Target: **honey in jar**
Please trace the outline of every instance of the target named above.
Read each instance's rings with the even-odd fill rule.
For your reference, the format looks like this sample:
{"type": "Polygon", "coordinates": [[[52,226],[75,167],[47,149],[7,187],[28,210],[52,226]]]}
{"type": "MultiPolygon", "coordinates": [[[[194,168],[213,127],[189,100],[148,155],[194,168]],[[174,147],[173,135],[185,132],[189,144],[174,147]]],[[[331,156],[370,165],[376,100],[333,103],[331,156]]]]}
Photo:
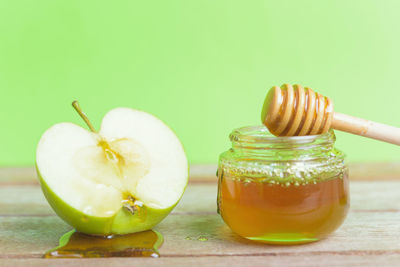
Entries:
{"type": "Polygon", "coordinates": [[[218,204],[219,212],[225,222],[234,232],[243,237],[251,240],[277,244],[295,244],[311,242],[319,240],[336,230],[344,222],[349,206],[348,172],[343,153],[334,148],[335,137],[332,130],[324,135],[292,137],[275,137],[269,134],[266,128],[262,126],[244,127],[233,131],[230,136],[232,148],[220,155],[218,174],[219,179],[218,198],[218,204]]]}

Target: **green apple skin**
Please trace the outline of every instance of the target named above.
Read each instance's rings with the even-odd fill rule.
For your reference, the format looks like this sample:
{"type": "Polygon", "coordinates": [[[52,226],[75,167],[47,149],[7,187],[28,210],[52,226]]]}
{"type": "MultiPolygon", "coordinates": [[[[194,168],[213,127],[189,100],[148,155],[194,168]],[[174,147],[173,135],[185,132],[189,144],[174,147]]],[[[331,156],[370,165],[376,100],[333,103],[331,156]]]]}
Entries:
{"type": "MultiPolygon", "coordinates": [[[[86,234],[107,236],[108,235],[119,235],[132,233],[149,230],[162,221],[172,210],[176,206],[180,199],[171,207],[164,209],[158,209],[150,208],[145,206],[146,213],[145,217],[138,214],[132,215],[130,212],[123,208],[111,217],[96,217],[87,215],[67,204],[54,193],[45,182],[36,165],[36,167],[38,176],[42,190],[48,202],[58,216],[78,231],[86,234]]],[[[186,190],[187,183],[186,182],[185,188],[186,190]]]]}

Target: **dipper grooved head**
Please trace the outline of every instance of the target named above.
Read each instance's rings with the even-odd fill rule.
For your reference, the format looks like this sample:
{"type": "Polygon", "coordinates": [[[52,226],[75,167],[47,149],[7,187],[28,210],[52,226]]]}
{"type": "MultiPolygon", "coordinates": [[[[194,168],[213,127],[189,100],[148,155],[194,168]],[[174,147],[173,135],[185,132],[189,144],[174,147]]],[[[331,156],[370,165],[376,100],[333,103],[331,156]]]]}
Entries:
{"type": "Polygon", "coordinates": [[[333,107],[333,103],[329,98],[315,92],[307,87],[304,88],[300,85],[295,85],[285,84],[280,87],[275,86],[270,89],[265,99],[261,115],[262,122],[269,130],[273,134],[277,136],[297,136],[321,134],[327,132],[331,126],[334,111],[333,107]]]}

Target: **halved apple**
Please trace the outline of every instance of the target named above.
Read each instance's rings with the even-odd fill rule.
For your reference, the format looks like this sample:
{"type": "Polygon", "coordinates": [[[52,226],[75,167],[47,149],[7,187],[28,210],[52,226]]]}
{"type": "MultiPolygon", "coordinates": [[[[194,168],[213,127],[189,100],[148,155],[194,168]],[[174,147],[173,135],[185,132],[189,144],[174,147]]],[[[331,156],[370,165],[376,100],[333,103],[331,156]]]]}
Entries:
{"type": "Polygon", "coordinates": [[[151,229],[169,214],[183,194],[188,180],[188,162],[181,143],[174,133],[159,119],[145,112],[127,108],[116,108],[107,113],[103,119],[100,132],[95,132],[89,121],[75,102],[78,111],[88,124],[92,131],[87,130],[72,123],[60,123],[53,126],[44,133],[37,148],[36,157],[36,167],[43,192],[49,203],[58,215],[77,230],[87,234],[103,235],[132,233],[151,229]]]}

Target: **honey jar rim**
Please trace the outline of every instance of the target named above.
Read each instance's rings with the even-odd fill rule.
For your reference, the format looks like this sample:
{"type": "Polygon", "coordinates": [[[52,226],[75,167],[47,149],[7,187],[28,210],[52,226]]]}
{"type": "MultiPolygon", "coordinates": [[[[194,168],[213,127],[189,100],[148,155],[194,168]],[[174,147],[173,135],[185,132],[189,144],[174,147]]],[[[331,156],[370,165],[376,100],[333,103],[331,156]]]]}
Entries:
{"type": "Polygon", "coordinates": [[[247,126],[236,128],[230,133],[229,137],[232,142],[243,143],[257,143],[290,145],[293,144],[307,144],[318,143],[321,145],[325,144],[326,145],[333,144],[336,140],[336,138],[333,130],[331,129],[327,132],[323,134],[317,135],[293,136],[275,136],[269,132],[268,128],[263,125],[257,125],[253,126],[247,126]]]}

